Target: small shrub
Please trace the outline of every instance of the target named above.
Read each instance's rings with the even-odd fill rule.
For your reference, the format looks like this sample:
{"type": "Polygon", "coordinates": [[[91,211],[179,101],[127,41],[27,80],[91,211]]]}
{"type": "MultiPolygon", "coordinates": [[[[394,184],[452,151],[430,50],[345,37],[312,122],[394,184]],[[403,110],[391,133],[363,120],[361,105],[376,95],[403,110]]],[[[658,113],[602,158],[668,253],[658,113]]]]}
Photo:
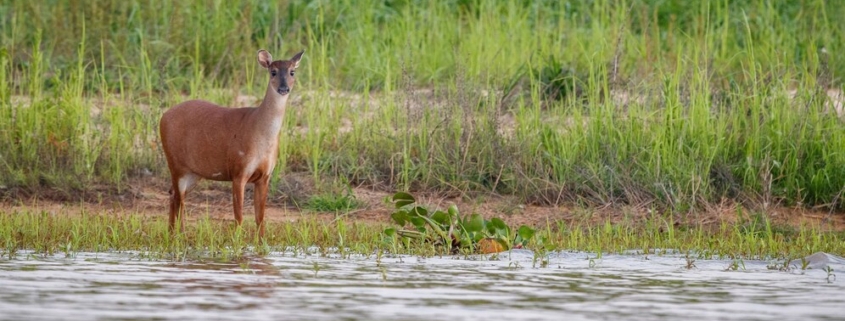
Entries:
{"type": "Polygon", "coordinates": [[[573,68],[554,58],[549,58],[542,66],[531,71],[531,77],[538,82],[544,99],[551,100],[563,100],[569,97],[573,97],[577,98],[583,95],[585,86],[584,81],[586,77],[573,68]]]}

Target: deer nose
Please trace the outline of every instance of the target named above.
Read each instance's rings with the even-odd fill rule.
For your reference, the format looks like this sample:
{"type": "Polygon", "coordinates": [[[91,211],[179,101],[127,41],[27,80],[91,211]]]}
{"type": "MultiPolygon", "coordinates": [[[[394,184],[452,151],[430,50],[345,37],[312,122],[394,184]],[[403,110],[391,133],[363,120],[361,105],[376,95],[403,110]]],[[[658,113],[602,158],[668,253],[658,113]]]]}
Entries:
{"type": "Polygon", "coordinates": [[[277,92],[282,95],[284,95],[289,94],[290,90],[291,89],[287,86],[281,86],[277,88],[277,92]]]}

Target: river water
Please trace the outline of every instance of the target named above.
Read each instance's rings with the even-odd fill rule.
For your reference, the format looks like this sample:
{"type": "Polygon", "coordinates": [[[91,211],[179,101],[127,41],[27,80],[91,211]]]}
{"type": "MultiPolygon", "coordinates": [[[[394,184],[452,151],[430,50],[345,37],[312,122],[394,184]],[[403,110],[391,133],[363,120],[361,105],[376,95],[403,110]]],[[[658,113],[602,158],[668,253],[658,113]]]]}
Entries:
{"type": "Polygon", "coordinates": [[[841,320],[845,319],[845,259],[819,252],[808,259],[806,269],[794,261],[790,269],[778,269],[770,261],[695,260],[691,266],[683,255],[603,255],[600,259],[591,253],[554,252],[547,256],[548,264],[542,267],[531,251],[517,250],[494,257],[486,256],[429,257],[397,256],[379,258],[360,256],[345,257],[279,253],[224,262],[194,260],[178,262],[141,259],[134,253],[78,253],[74,257],[19,254],[15,259],[0,259],[0,320],[484,320],[841,320]]]}

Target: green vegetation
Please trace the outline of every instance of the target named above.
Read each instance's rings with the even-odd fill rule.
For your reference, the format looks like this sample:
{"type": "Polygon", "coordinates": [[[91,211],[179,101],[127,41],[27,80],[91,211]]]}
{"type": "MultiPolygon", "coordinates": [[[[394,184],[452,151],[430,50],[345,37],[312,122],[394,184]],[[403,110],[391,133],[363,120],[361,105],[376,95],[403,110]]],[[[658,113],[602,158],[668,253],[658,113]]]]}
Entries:
{"type": "Polygon", "coordinates": [[[164,177],[166,172],[157,133],[157,122],[164,109],[190,97],[234,106],[238,96],[261,94],[266,80],[253,55],[261,47],[280,57],[301,49],[307,49],[285,128],[277,172],[309,172],[315,180],[381,186],[389,190],[512,194],[535,203],[648,204],[680,212],[727,198],[743,202],[826,207],[841,210],[845,176],[845,131],[837,111],[842,101],[827,96],[827,91],[841,91],[845,60],[845,30],[837,19],[845,15],[845,7],[822,0],[792,1],[757,0],[501,1],[458,0],[216,1],[177,0],[153,3],[135,0],[59,1],[0,1],[0,190],[48,188],[64,191],[71,197],[99,182],[123,189],[128,178],[148,171],[164,177]]]}
{"type": "Polygon", "coordinates": [[[411,224],[414,230],[387,228],[384,233],[395,252],[397,244],[411,247],[411,241],[416,240],[429,243],[449,249],[453,253],[457,253],[461,250],[466,250],[470,252],[493,253],[499,252],[513,248],[520,248],[532,240],[535,230],[528,226],[522,225],[516,230],[511,229],[501,218],[494,218],[487,220],[477,213],[461,216],[456,205],[450,206],[447,211],[430,209],[422,205],[416,204],[416,200],[411,194],[401,192],[393,195],[392,200],[396,209],[391,215],[392,220],[401,228],[411,224]],[[401,243],[395,242],[401,238],[401,243]]]}
{"type": "MultiPolygon", "coordinates": [[[[336,254],[346,257],[352,254],[376,255],[401,254],[428,256],[452,254],[452,249],[429,242],[396,242],[394,238],[383,234],[388,225],[360,222],[345,218],[328,222],[312,217],[290,222],[268,222],[265,240],[259,242],[253,221],[244,222],[244,228],[236,228],[233,222],[199,218],[187,226],[184,233],[169,234],[165,217],[150,218],[130,213],[119,215],[57,215],[44,212],[0,212],[0,257],[13,258],[22,250],[29,250],[36,254],[64,254],[71,256],[78,252],[132,251],[153,259],[217,258],[230,259],[245,255],[287,251],[303,253],[336,254]]],[[[548,251],[564,249],[588,251],[600,256],[604,253],[628,253],[633,249],[648,255],[659,255],[674,250],[687,254],[688,264],[692,265],[693,259],[730,258],[738,261],[755,258],[799,261],[805,256],[820,251],[841,255],[845,252],[845,234],[824,232],[812,227],[793,229],[776,229],[767,222],[761,227],[747,228],[748,224],[736,225],[724,222],[712,230],[702,226],[676,227],[658,215],[643,222],[608,223],[603,224],[552,222],[537,230],[524,247],[535,252],[540,262],[548,251]]],[[[472,251],[459,251],[466,255],[472,251]]]]}
{"type": "Polygon", "coordinates": [[[342,194],[328,193],[313,195],[303,204],[304,208],[319,212],[347,213],[352,210],[354,210],[362,206],[362,202],[356,199],[356,198],[349,188],[342,194]]]}
{"type": "Polygon", "coordinates": [[[232,105],[237,95],[260,93],[265,80],[252,56],[259,47],[281,54],[302,48],[308,49],[295,95],[304,97],[287,117],[279,171],[308,171],[317,179],[384,184],[394,189],[457,190],[515,194],[536,202],[582,201],[591,204],[651,202],[680,209],[727,197],[760,202],[841,206],[840,197],[845,181],[845,133],[825,91],[842,85],[838,78],[845,69],[842,29],[830,18],[844,15],[845,8],[820,1],[706,1],[690,5],[684,1],[561,2],[417,1],[293,1],[275,6],[257,0],[215,4],[181,0],[149,6],[136,1],[102,1],[84,7],[75,2],[3,2],[0,7],[0,146],[0,186],[31,188],[46,186],[75,192],[99,181],[122,186],[128,177],[146,169],[165,175],[155,124],[165,108],[192,96],[232,105]],[[337,130],[345,122],[352,125],[348,131],[337,130]]]}
{"type": "MultiPolygon", "coordinates": [[[[138,0],[46,1],[0,0],[0,197],[47,189],[64,193],[64,200],[77,200],[90,191],[121,194],[135,175],[168,176],[156,128],[163,110],[184,100],[199,98],[230,106],[256,105],[268,78],[256,63],[255,51],[265,48],[278,58],[306,49],[285,121],[272,193],[314,185],[290,198],[305,210],[338,214],[331,220],[307,215],[295,221],[268,222],[265,239],[259,240],[249,214],[243,228],[205,217],[192,221],[182,233],[170,234],[165,216],[149,217],[129,211],[115,215],[0,211],[0,255],[1,259],[79,252],[131,251],[150,259],[230,259],[273,252],[375,256],[402,254],[425,256],[479,253],[488,239],[505,249],[524,247],[534,252],[536,265],[547,266],[549,250],[587,251],[598,258],[604,253],[685,254],[685,269],[695,269],[697,259],[730,258],[727,270],[744,270],[746,259],[772,259],[771,270],[808,269],[804,257],[817,251],[845,255],[845,234],[814,226],[774,226],[767,213],[737,211],[738,222],[717,222],[712,225],[676,225],[678,215],[727,200],[746,205],[781,205],[845,211],[845,85],[845,29],[840,21],[845,7],[832,1],[724,0],[542,0],[526,1],[438,0],[142,1],[138,0]],[[648,219],[552,221],[540,226],[511,228],[503,220],[422,207],[407,191],[473,197],[490,194],[513,195],[516,203],[568,204],[589,209],[597,205],[631,204],[655,209],[648,219]],[[350,191],[361,184],[395,192],[392,218],[397,225],[357,221],[350,215],[363,205],[350,191]],[[314,184],[282,185],[279,179],[289,172],[310,178],[314,184]]],[[[837,276],[827,267],[828,283],[837,276]]],[[[324,267],[314,263],[315,276],[324,267]]]]}

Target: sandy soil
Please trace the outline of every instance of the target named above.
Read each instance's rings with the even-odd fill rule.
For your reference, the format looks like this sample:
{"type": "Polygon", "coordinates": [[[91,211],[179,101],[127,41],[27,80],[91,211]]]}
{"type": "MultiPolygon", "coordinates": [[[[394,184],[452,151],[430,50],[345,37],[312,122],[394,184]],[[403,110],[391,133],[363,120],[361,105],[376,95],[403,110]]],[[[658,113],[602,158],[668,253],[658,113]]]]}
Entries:
{"type": "MultiPolygon", "coordinates": [[[[169,204],[169,183],[166,179],[152,176],[133,178],[125,191],[117,193],[95,189],[70,201],[65,194],[47,193],[7,195],[0,203],[0,212],[33,211],[44,211],[56,215],[78,215],[82,213],[95,213],[101,215],[141,215],[153,218],[167,219],[169,204]]],[[[572,224],[602,224],[607,220],[614,222],[643,222],[654,214],[650,209],[641,207],[608,205],[603,207],[587,208],[576,206],[535,206],[522,203],[515,197],[492,195],[465,199],[433,195],[415,194],[419,203],[443,209],[455,203],[463,214],[478,213],[488,218],[499,217],[512,225],[526,224],[540,226],[561,221],[572,224]]],[[[269,200],[266,215],[267,219],[274,222],[291,221],[314,216],[328,221],[341,217],[353,220],[369,222],[390,222],[391,204],[385,202],[392,193],[366,188],[353,188],[352,193],[365,205],[347,213],[319,213],[296,206],[295,194],[306,195],[312,187],[289,182],[299,180],[306,181],[310,179],[292,174],[282,194],[269,200]]],[[[188,220],[194,220],[207,214],[213,219],[233,220],[230,184],[224,183],[203,181],[189,193],[187,203],[188,220]]],[[[845,213],[799,208],[775,207],[765,211],[774,224],[797,227],[802,225],[826,230],[845,231],[845,213]]],[[[722,222],[739,222],[737,204],[725,202],[697,212],[675,214],[672,219],[675,225],[716,226],[722,222]]],[[[252,221],[253,211],[250,186],[248,188],[244,213],[246,221],[252,221]]]]}

